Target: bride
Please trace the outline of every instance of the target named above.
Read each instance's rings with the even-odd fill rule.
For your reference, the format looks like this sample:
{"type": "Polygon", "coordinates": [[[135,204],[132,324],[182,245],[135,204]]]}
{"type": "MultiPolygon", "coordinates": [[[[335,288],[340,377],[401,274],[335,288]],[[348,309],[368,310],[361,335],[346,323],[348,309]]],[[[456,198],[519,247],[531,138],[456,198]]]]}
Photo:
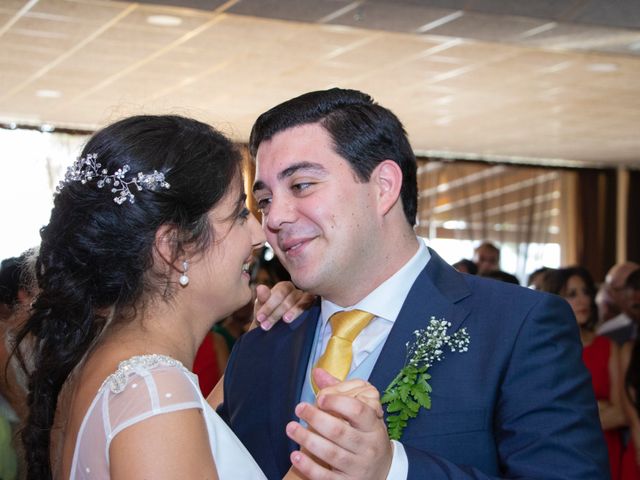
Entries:
{"type": "MultiPolygon", "coordinates": [[[[29,374],[28,417],[23,433],[29,479],[182,478],[260,479],[265,476],[239,441],[201,395],[196,377],[190,372],[197,349],[212,325],[252,299],[248,273],[253,251],[265,242],[260,226],[246,207],[240,155],[229,140],[206,124],[179,116],[137,116],[121,120],[96,133],[85,146],[81,158],[70,167],[55,196],[49,224],[41,229],[41,243],[36,268],[39,291],[28,320],[16,338],[27,346],[15,351],[33,351],[33,355],[21,360],[29,374]]],[[[290,290],[280,293],[278,315],[292,308],[290,290]]]]}

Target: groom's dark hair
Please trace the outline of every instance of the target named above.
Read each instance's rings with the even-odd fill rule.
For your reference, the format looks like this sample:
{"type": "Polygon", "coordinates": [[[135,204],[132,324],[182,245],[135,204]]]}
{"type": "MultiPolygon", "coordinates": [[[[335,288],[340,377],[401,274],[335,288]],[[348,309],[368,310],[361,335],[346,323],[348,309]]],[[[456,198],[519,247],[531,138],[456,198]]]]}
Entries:
{"type": "Polygon", "coordinates": [[[293,127],[305,124],[319,123],[329,134],[333,142],[336,153],[347,160],[360,181],[368,182],[372,172],[378,164],[385,160],[392,160],[400,166],[403,176],[401,195],[404,213],[410,226],[415,225],[417,209],[417,170],[416,159],[407,137],[406,131],[397,117],[390,110],[379,105],[368,94],[355,90],[334,88],[327,90],[310,92],[281,103],[259,116],[252,129],[249,144],[251,155],[255,158],[260,143],[271,138],[278,133],[293,127]]]}

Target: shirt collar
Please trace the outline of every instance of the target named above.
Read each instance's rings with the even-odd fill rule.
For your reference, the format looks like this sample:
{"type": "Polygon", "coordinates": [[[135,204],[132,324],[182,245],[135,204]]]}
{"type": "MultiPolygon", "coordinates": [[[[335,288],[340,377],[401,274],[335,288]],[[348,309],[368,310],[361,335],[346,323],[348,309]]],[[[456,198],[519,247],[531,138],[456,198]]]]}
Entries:
{"type": "Polygon", "coordinates": [[[430,254],[422,238],[417,237],[419,245],[417,252],[404,266],[365,297],[354,305],[346,307],[342,307],[323,298],[321,302],[321,319],[323,326],[327,323],[329,318],[338,311],[345,310],[360,309],[372,313],[376,316],[391,322],[395,321],[410,290],[419,274],[426,266],[430,258],[430,254]]]}

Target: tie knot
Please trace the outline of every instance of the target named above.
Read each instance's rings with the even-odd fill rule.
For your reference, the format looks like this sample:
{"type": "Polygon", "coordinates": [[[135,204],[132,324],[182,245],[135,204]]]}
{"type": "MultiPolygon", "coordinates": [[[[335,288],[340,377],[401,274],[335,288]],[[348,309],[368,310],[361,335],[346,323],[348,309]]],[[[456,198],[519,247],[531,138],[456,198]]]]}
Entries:
{"type": "Polygon", "coordinates": [[[332,328],[332,336],[339,337],[352,342],[370,321],[374,316],[373,314],[360,310],[352,310],[350,311],[341,311],[336,313],[331,316],[330,321],[332,328]]]}

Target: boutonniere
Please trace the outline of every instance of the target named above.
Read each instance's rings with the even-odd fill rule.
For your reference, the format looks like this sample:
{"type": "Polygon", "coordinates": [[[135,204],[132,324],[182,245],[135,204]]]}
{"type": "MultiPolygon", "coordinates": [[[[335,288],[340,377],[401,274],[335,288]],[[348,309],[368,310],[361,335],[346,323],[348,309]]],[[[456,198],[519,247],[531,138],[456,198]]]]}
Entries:
{"type": "Polygon", "coordinates": [[[430,393],[432,389],[427,381],[432,377],[426,371],[436,362],[442,360],[445,346],[452,352],[466,352],[471,338],[464,327],[449,336],[447,329],[452,325],[443,319],[439,320],[432,316],[426,329],[421,329],[414,332],[414,338],[406,344],[407,354],[405,365],[386,389],[381,399],[381,404],[386,405],[388,433],[391,439],[399,440],[409,418],[415,418],[419,411],[420,407],[431,409],[430,393]]]}

